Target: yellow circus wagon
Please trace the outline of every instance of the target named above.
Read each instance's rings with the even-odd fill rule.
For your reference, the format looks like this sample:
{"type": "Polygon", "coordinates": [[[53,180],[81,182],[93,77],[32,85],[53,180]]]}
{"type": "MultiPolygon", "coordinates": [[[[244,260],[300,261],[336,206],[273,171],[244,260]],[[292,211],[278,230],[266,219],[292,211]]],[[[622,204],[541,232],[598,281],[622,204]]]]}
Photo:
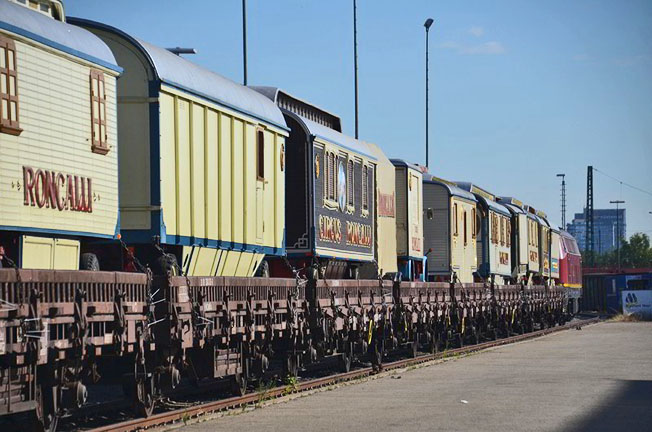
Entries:
{"type": "Polygon", "coordinates": [[[423,197],[422,172],[419,166],[411,164],[399,159],[391,159],[395,169],[396,199],[397,211],[396,220],[397,258],[404,280],[425,280],[425,258],[423,246],[423,197]]]}
{"type": "Polygon", "coordinates": [[[118,102],[119,134],[124,151],[120,159],[120,198],[121,232],[124,240],[141,261],[146,261],[162,272],[181,270],[187,275],[253,276],[266,256],[284,255],[285,197],[285,139],[288,134],[283,115],[273,103],[262,95],[159,47],[137,39],[119,30],[99,23],[78,19],[75,23],[92,31],[109,45],[124,73],[118,84],[120,98],[118,102]]]}
{"type": "Polygon", "coordinates": [[[114,239],[118,234],[118,154],[116,102],[116,79],[121,72],[111,51],[101,39],[85,30],[67,23],[61,2],[49,0],[18,2],[0,0],[0,209],[0,264],[5,267],[15,265],[25,268],[46,269],[79,269],[99,269],[97,241],[114,239]]]}

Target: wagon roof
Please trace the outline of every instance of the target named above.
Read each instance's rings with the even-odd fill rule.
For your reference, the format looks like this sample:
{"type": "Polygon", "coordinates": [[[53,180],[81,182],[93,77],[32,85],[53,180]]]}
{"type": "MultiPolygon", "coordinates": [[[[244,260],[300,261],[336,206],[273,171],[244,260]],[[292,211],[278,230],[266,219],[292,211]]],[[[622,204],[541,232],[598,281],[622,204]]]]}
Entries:
{"type": "Polygon", "coordinates": [[[391,161],[394,166],[401,166],[410,168],[415,170],[421,173],[423,173],[422,167],[418,165],[410,163],[404,160],[395,158],[392,158],[391,161]]]}
{"type": "Polygon", "coordinates": [[[154,45],[134,37],[116,28],[100,23],[83,19],[76,18],[68,20],[83,26],[91,27],[115,34],[125,39],[141,51],[148,60],[153,71],[158,80],[171,86],[226,107],[282,128],[288,129],[280,109],[268,99],[259,93],[210,70],[172,53],[166,49],[154,45]]]}
{"type": "Polygon", "coordinates": [[[469,182],[456,182],[457,185],[464,190],[471,192],[478,198],[478,201],[482,203],[491,210],[509,217],[511,214],[508,208],[501,204],[495,201],[496,197],[497,196],[480,187],[469,182]]]}
{"type": "Polygon", "coordinates": [[[343,134],[333,129],[298,115],[291,113],[303,122],[306,128],[310,134],[320,139],[334,144],[375,161],[376,160],[373,149],[365,142],[343,134]]]}
{"type": "Polygon", "coordinates": [[[318,112],[324,116],[330,117],[337,127],[332,128],[307,118],[300,114],[290,110],[284,109],[283,111],[302,122],[308,133],[316,137],[352,151],[355,153],[365,156],[370,159],[376,160],[375,154],[375,150],[365,142],[346,135],[341,132],[341,119],[337,116],[313,104],[295,96],[277,87],[271,86],[251,86],[251,88],[263,95],[277,105],[281,104],[280,97],[281,94],[306,106],[313,112],[318,112]]]}
{"type": "Polygon", "coordinates": [[[50,18],[45,15],[8,1],[0,1],[0,29],[17,34],[40,43],[115,71],[120,72],[122,68],[118,66],[111,50],[101,39],[85,29],[50,18]]]}
{"type": "Polygon", "coordinates": [[[477,202],[477,198],[471,193],[462,189],[451,183],[442,179],[440,179],[428,173],[423,173],[423,183],[439,185],[445,187],[448,191],[450,196],[454,196],[463,198],[469,200],[473,202],[477,202]]]}

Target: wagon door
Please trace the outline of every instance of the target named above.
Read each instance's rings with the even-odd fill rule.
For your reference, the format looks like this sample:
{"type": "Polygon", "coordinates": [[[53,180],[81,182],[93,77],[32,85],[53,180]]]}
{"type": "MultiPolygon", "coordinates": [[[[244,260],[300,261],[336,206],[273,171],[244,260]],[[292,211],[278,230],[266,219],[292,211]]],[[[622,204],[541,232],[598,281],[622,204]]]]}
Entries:
{"type": "Polygon", "coordinates": [[[265,140],[264,131],[262,128],[258,128],[256,134],[256,173],[257,177],[256,182],[256,239],[257,243],[262,244],[264,236],[264,206],[265,168],[265,140]]]}

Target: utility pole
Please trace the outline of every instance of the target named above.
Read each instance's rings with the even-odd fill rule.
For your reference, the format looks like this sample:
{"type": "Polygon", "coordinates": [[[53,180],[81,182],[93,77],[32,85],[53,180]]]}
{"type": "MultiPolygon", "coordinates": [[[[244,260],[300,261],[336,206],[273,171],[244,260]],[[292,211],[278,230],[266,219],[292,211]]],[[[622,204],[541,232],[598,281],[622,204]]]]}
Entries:
{"type": "Polygon", "coordinates": [[[247,78],[247,37],[246,14],[246,0],[242,0],[242,18],[243,26],[242,24],[243,32],[243,71],[244,79],[243,81],[245,86],[247,86],[248,79],[247,78]]]}
{"type": "Polygon", "coordinates": [[[354,76],[355,110],[355,138],[358,139],[359,135],[358,103],[358,67],[357,44],[357,1],[353,0],[353,10],[354,32],[354,76]]]}
{"type": "Polygon", "coordinates": [[[585,242],[586,240],[585,249],[589,256],[590,266],[594,265],[594,259],[593,255],[594,247],[593,239],[594,241],[593,198],[593,167],[588,165],[587,174],[587,199],[585,211],[586,229],[586,233],[585,242]]]}
{"type": "Polygon", "coordinates": [[[429,166],[429,47],[429,30],[434,21],[432,18],[428,18],[425,22],[424,25],[426,33],[426,43],[425,56],[426,60],[425,75],[426,86],[425,97],[426,106],[425,109],[426,113],[425,126],[425,132],[426,158],[425,165],[427,170],[429,166]]]}
{"type": "Polygon", "coordinates": [[[612,204],[616,204],[616,238],[617,256],[617,260],[618,270],[620,274],[621,268],[620,245],[620,229],[619,224],[620,226],[619,219],[619,204],[623,204],[626,202],[622,200],[614,200],[609,202],[612,204]]]}
{"type": "Polygon", "coordinates": [[[566,191],[565,174],[561,173],[563,174],[557,174],[557,177],[561,177],[562,178],[561,187],[561,211],[562,223],[562,227],[565,231],[566,227],[566,191]]]}

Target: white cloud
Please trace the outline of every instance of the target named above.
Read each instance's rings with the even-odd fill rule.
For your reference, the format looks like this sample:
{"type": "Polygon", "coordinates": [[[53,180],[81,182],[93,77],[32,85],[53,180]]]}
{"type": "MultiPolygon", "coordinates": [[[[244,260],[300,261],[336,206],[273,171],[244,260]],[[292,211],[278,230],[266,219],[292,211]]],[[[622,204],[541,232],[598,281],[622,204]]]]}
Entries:
{"type": "Polygon", "coordinates": [[[467,45],[451,41],[447,41],[439,45],[441,48],[453,50],[462,55],[499,55],[503,54],[507,51],[500,42],[495,41],[491,41],[476,45],[467,45]]]}
{"type": "Polygon", "coordinates": [[[480,36],[484,35],[484,31],[483,27],[477,26],[472,26],[468,31],[470,34],[476,37],[480,37],[480,36]]]}

